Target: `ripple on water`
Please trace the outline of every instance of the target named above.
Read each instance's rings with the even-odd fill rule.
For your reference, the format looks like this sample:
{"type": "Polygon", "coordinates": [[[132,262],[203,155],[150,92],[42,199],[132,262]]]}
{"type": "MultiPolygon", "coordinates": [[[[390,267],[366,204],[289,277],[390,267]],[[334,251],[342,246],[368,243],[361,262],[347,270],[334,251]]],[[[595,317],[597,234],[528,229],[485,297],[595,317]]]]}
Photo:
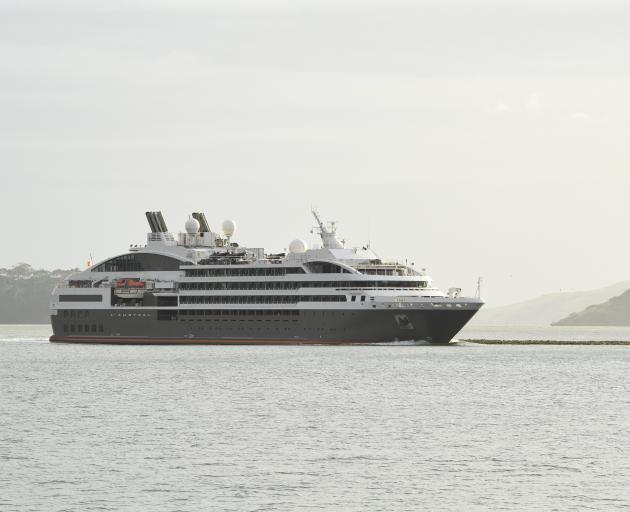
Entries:
{"type": "Polygon", "coordinates": [[[612,347],[485,346],[462,344],[452,347],[409,346],[311,347],[156,347],[63,346],[46,343],[0,342],[0,462],[0,509],[21,512],[37,510],[183,510],[268,510],[512,510],[627,509],[630,505],[627,483],[630,478],[630,413],[627,380],[630,351],[612,347]]]}

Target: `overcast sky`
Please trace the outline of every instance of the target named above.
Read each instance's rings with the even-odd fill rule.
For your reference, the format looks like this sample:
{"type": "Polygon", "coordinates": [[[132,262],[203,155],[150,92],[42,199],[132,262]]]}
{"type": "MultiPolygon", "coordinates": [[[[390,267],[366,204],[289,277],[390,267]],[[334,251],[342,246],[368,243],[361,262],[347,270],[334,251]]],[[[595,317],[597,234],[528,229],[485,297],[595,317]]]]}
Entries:
{"type": "Polygon", "coordinates": [[[3,187],[0,199],[1,267],[24,261],[43,268],[83,266],[91,252],[96,261],[125,251],[129,243],[143,243],[147,229],[144,210],[162,210],[171,231],[180,231],[190,211],[204,211],[215,230],[226,217],[236,220],[238,242],[278,252],[297,236],[311,241],[310,205],[318,207],[324,217],[340,221],[340,233],[352,244],[365,244],[369,230],[372,246],[383,258],[407,259],[427,268],[439,287],[461,286],[473,294],[477,275],[485,276],[483,295],[490,305],[504,304],[552,291],[595,288],[630,278],[629,198],[630,194],[630,6],[629,2],[537,0],[463,1],[174,1],[2,1],[0,5],[0,164],[3,187]]]}

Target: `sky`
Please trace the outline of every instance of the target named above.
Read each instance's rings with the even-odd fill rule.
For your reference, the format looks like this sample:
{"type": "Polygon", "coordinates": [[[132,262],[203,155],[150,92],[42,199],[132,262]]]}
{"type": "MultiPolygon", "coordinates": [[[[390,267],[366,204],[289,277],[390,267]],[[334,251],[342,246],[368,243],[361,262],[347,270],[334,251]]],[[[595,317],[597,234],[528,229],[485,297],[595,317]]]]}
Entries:
{"type": "Polygon", "coordinates": [[[592,289],[630,278],[628,216],[630,181],[630,3],[618,1],[519,0],[359,1],[191,0],[55,1],[4,0],[0,5],[0,223],[3,234],[0,267],[23,262],[47,269],[83,266],[91,253],[95,262],[125,251],[130,243],[144,243],[148,227],[143,212],[161,209],[171,231],[181,231],[190,212],[204,211],[215,231],[227,217],[237,222],[237,242],[281,252],[294,237],[312,241],[310,207],[316,207],[325,218],[338,221],[340,234],[352,245],[370,244],[383,259],[406,260],[426,269],[439,287],[461,286],[466,294],[474,293],[478,276],[483,276],[482,294],[489,305],[503,305],[549,292],[592,289]]]}

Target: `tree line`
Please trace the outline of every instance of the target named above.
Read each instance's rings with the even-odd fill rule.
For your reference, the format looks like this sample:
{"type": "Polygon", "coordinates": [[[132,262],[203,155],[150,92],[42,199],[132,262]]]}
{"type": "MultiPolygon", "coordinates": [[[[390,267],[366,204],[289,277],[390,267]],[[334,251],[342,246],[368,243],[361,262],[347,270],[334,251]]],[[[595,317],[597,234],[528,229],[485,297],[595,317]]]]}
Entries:
{"type": "Polygon", "coordinates": [[[0,324],[26,324],[49,323],[49,304],[53,288],[69,274],[78,271],[78,269],[56,269],[51,271],[42,269],[36,269],[25,263],[20,263],[10,268],[0,268],[0,324]]]}

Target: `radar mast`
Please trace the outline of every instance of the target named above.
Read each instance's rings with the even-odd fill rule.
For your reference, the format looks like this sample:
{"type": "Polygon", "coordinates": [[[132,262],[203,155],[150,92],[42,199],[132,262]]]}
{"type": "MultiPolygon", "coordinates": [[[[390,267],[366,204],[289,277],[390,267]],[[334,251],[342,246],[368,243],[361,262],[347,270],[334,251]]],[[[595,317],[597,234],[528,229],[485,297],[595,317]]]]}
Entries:
{"type": "Polygon", "coordinates": [[[312,213],[318,224],[319,233],[321,237],[324,248],[331,249],[342,249],[343,245],[336,237],[336,222],[331,222],[327,225],[323,223],[314,207],[312,213]]]}

